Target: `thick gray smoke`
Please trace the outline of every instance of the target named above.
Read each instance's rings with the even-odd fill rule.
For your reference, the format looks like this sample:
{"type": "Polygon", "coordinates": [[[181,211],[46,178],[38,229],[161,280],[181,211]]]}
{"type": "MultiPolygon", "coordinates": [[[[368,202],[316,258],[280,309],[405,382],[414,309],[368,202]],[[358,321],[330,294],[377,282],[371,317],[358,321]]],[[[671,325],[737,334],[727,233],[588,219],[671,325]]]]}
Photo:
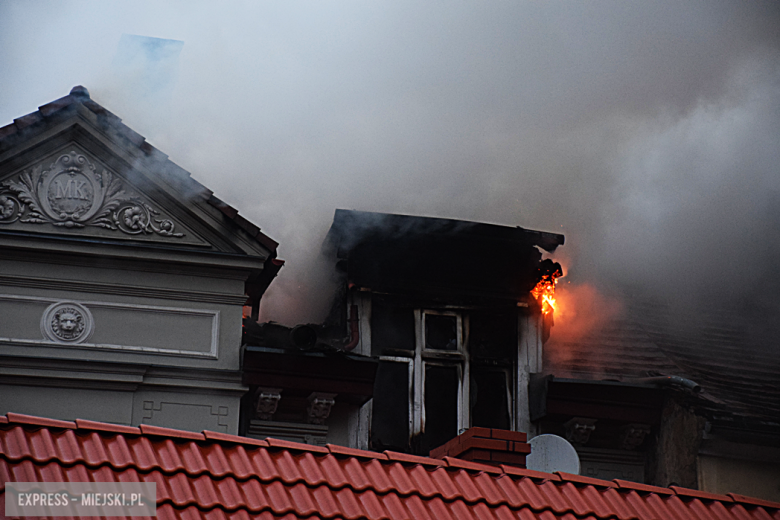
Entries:
{"type": "Polygon", "coordinates": [[[629,284],[663,293],[677,290],[685,297],[743,298],[746,286],[767,288],[763,296],[778,294],[780,170],[780,4],[776,2],[247,2],[241,3],[151,2],[113,3],[101,1],[0,2],[0,121],[5,123],[67,93],[73,85],[84,84],[100,102],[281,243],[280,255],[288,261],[266,297],[262,317],[289,323],[321,319],[320,293],[328,285],[315,258],[336,207],[487,221],[565,233],[568,244],[559,250],[571,282],[604,288],[629,284]],[[110,66],[124,33],[183,41],[173,93],[164,103],[141,98],[110,66]]]}

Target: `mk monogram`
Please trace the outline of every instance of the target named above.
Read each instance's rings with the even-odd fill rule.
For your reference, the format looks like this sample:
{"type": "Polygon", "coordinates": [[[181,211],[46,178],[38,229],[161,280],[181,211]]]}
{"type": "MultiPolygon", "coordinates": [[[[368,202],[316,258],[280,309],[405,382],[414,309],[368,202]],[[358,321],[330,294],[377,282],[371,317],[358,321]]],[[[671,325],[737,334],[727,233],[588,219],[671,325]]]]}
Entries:
{"type": "Polygon", "coordinates": [[[174,223],[168,219],[156,219],[158,212],[136,195],[129,192],[118,178],[104,169],[101,173],[84,155],[73,151],[62,155],[45,169],[40,165],[19,175],[18,180],[10,180],[0,184],[0,224],[10,224],[17,221],[24,223],[48,224],[69,228],[80,228],[92,226],[118,231],[131,235],[152,234],[169,237],[184,237],[182,233],[174,232],[174,223]]]}
{"type": "Polygon", "coordinates": [[[72,179],[67,179],[67,184],[63,187],[61,180],[58,179],[53,182],[56,190],[55,200],[63,198],[69,199],[90,200],[83,188],[87,185],[87,181],[79,181],[72,179]]]}

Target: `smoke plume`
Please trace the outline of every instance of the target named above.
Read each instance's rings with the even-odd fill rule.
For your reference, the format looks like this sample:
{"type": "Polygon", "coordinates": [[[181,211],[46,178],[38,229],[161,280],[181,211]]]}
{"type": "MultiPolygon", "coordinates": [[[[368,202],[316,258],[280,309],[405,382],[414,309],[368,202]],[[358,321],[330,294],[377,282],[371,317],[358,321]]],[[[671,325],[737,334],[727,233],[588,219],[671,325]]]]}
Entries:
{"type": "Polygon", "coordinates": [[[566,234],[567,244],[559,251],[571,283],[601,288],[625,287],[700,303],[713,297],[736,302],[752,295],[766,300],[769,319],[777,320],[779,245],[780,203],[780,5],[776,2],[423,2],[287,2],[281,3],[141,2],[73,1],[0,3],[0,121],[7,123],[83,83],[92,96],[280,243],[279,252],[287,262],[265,298],[261,317],[291,324],[322,319],[321,295],[329,276],[316,257],[336,208],[404,213],[501,223],[566,234]],[[128,88],[111,67],[122,33],[183,41],[173,90],[162,107],[128,88]]]}

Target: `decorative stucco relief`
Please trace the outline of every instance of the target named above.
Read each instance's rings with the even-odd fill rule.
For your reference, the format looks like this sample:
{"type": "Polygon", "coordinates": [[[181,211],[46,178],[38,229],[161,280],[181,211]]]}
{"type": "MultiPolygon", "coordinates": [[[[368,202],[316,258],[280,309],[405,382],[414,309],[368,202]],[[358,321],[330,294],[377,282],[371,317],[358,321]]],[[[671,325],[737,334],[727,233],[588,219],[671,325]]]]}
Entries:
{"type": "Polygon", "coordinates": [[[0,183],[0,224],[10,224],[18,221],[23,223],[46,224],[68,228],[98,227],[121,232],[129,235],[154,234],[167,237],[184,237],[183,233],[176,232],[174,223],[169,219],[155,218],[160,213],[127,188],[121,180],[105,169],[101,171],[84,155],[72,151],[62,155],[47,167],[41,164],[19,174],[17,178],[0,183]]]}
{"type": "Polygon", "coordinates": [[[41,331],[46,339],[60,343],[82,343],[90,337],[94,329],[94,322],[91,312],[84,306],[75,302],[63,301],[51,305],[44,311],[41,321],[41,331]]]}

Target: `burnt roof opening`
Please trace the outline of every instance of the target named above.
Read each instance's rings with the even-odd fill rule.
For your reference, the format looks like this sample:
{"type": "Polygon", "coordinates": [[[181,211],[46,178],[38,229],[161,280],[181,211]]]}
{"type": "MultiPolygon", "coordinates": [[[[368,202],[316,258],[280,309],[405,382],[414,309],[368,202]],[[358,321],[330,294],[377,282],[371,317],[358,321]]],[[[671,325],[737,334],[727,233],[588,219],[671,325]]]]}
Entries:
{"type": "Polygon", "coordinates": [[[541,249],[550,253],[565,242],[563,235],[501,225],[437,218],[356,211],[338,209],[325,242],[325,248],[338,259],[338,267],[352,283],[380,291],[414,293],[444,297],[524,299],[536,282],[535,273],[541,261],[541,249]]]}

